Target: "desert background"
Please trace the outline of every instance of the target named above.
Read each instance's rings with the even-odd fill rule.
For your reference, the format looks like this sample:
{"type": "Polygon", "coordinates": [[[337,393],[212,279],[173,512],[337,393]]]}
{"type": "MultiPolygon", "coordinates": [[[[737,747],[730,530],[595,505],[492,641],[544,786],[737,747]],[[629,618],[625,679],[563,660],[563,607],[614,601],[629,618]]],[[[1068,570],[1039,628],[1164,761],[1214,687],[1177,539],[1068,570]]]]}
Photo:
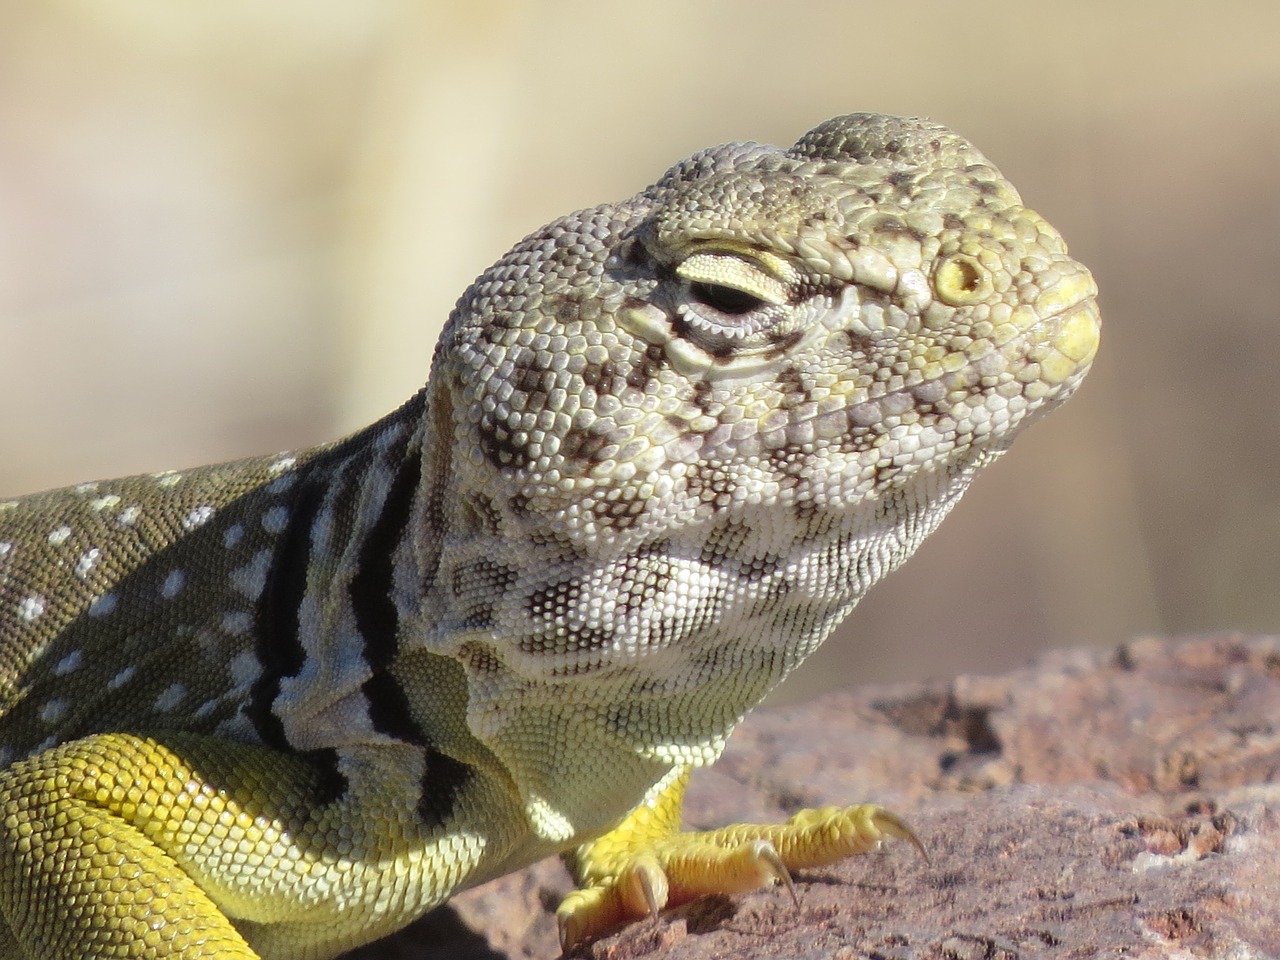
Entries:
{"type": "Polygon", "coordinates": [[[913,561],[875,590],[838,634],[779,692],[784,699],[857,683],[1009,669],[1050,646],[1112,646],[1135,636],[1280,629],[1280,407],[1275,399],[1280,327],[1280,5],[1264,2],[1000,3],[707,0],[415,3],[404,0],[287,0],[196,4],[57,2],[0,6],[0,495],[310,445],[371,422],[411,395],[426,378],[433,341],[454,301],[476,275],[523,235],[561,213],[634,194],[691,151],[733,139],[787,144],[828,116],[859,110],[931,116],[971,138],[1060,231],[1100,283],[1105,337],[1097,365],[1076,400],[1024,436],[980,481],[913,561]]]}

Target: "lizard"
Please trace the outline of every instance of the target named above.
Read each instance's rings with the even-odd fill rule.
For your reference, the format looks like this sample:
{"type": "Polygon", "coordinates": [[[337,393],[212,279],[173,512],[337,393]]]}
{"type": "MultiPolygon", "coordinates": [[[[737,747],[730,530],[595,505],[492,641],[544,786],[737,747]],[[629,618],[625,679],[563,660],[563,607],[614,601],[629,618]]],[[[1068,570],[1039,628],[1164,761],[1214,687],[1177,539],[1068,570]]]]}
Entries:
{"type": "Polygon", "coordinates": [[[697,152],[630,199],[569,214],[526,237],[466,290],[441,333],[425,387],[398,410],[344,440],[302,451],[77,486],[0,501],[0,956],[31,958],[327,958],[396,930],[458,891],[559,853],[579,884],[556,912],[565,948],[706,892],[738,893],[914,834],[902,819],[873,803],[803,811],[787,822],[683,831],[679,811],[690,771],[715,761],[731,731],[943,518],[981,468],[1001,455],[1020,431],[1075,392],[1098,349],[1100,322],[1093,277],[975,146],[929,120],[855,113],[820,124],[787,149],[741,141],[697,152]]]}

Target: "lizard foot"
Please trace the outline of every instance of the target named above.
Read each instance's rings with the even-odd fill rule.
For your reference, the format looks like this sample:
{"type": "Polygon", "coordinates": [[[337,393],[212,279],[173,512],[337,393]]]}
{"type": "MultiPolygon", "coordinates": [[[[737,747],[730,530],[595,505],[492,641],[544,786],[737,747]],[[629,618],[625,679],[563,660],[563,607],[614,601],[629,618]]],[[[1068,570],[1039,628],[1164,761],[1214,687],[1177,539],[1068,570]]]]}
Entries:
{"type": "Polygon", "coordinates": [[[556,912],[562,947],[566,952],[610,929],[709,894],[734,894],[781,882],[799,903],[791,877],[792,870],[827,865],[874,849],[887,838],[906,839],[925,855],[920,839],[903,820],[878,805],[863,805],[802,810],[782,824],[737,824],[713,831],[672,833],[628,848],[626,841],[637,836],[623,825],[578,853],[579,874],[588,882],[565,898],[556,912]]]}

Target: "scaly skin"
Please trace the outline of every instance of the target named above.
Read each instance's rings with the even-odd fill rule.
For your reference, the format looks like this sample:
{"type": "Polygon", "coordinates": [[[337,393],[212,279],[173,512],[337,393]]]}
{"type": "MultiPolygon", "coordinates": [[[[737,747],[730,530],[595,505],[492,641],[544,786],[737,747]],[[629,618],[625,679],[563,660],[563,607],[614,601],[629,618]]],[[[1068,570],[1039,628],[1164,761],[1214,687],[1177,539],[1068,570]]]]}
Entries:
{"type": "Polygon", "coordinates": [[[690,157],[634,198],[570,215],[528,237],[471,286],[444,330],[427,387],[400,410],[346,441],[301,453],[75,487],[0,503],[0,953],[8,957],[323,958],[397,929],[456,891],[554,853],[567,853],[582,887],[559,911],[565,944],[706,891],[734,892],[910,834],[903,822],[874,806],[803,813],[785,825],[740,825],[698,835],[677,832],[687,772],[714,760],[738,720],[829,634],[873,583],[904,560],[1015,433],[1071,395],[1092,362],[1100,330],[1093,282],[1055,233],[969,143],[926,121],[857,115],[826,122],[789,150],[735,143],[690,157]]]}

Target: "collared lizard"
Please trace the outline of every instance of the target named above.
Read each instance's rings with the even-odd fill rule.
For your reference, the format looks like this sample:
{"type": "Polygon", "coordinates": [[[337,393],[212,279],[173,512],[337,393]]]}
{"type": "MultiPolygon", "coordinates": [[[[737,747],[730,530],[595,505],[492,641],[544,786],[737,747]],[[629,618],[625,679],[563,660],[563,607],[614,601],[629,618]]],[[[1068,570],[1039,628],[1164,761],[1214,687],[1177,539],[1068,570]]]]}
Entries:
{"type": "Polygon", "coordinates": [[[428,385],[399,410],[342,442],[300,452],[72,487],[0,502],[0,956],[37,958],[325,958],[399,928],[455,892],[552,854],[564,854],[581,885],[558,912],[565,945],[707,891],[736,892],[912,834],[900,819],[874,805],[803,812],[787,823],[680,833],[679,807],[690,770],[715,760],[738,720],[838,625],[870,585],[903,561],[1019,430],[1073,393],[1091,363],[1100,334],[1094,282],[1053,231],[969,142],[929,121],[856,114],[823,123],[789,149],[739,142],[696,153],[633,198],[562,217],[519,243],[463,295],[437,346],[428,385]]]}

